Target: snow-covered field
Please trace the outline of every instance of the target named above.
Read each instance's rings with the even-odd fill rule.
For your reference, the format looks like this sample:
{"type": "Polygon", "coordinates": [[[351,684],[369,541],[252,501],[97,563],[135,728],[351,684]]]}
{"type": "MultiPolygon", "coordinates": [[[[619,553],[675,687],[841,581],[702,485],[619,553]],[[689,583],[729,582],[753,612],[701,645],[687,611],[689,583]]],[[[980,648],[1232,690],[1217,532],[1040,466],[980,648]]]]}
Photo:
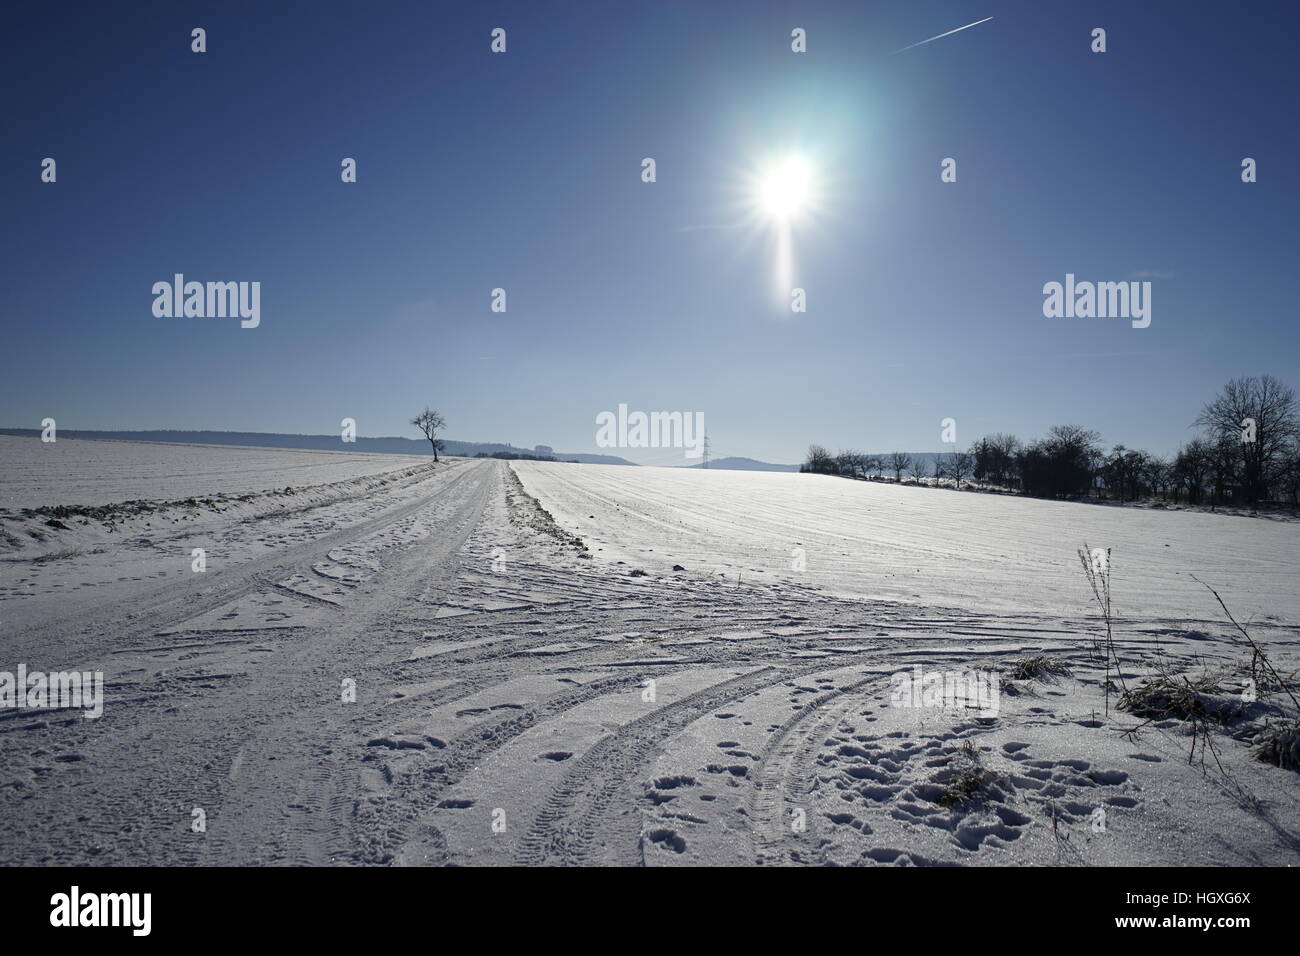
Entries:
{"type": "Polygon", "coordinates": [[[328,483],[410,467],[416,460],[412,456],[207,445],[61,439],[46,444],[28,437],[0,435],[0,509],[32,508],[47,505],[100,505],[138,499],[178,499],[219,494],[235,494],[328,483]]]}
{"type": "Polygon", "coordinates": [[[1084,613],[1091,600],[1076,551],[1083,545],[1110,549],[1115,614],[1151,617],[1212,615],[1218,605],[1193,575],[1219,589],[1239,617],[1300,623],[1300,523],[1202,513],[1063,502],[813,475],[662,468],[622,469],[521,461],[516,467],[526,485],[560,521],[605,556],[639,567],[664,569],[678,562],[694,572],[805,583],[842,596],[957,607],[985,613],[1005,610],[1063,614],[1084,613]]]}
{"type": "MultiPolygon", "coordinates": [[[[1285,675],[1300,667],[1296,582],[1300,540],[1296,525],[1256,519],[1067,504],[795,475],[489,461],[403,459],[373,475],[373,461],[323,461],[315,483],[278,477],[305,461],[303,453],[250,450],[249,475],[199,487],[185,446],[155,446],[120,464],[124,483],[100,495],[92,442],[63,462],[64,481],[100,502],[137,498],[141,486],[167,505],[0,515],[0,669],[103,671],[103,716],[29,699],[0,709],[0,863],[319,864],[854,864],[859,865],[1294,864],[1300,861],[1300,776],[1252,757],[1262,721],[1288,718],[1286,696],[1264,678],[1245,696],[1251,656],[1192,572],[1214,585],[1285,675]],[[1146,719],[1115,708],[1119,694],[1158,673],[1214,679],[1202,697],[1223,708],[1206,737],[1170,713],[1146,719]],[[1074,550],[1083,542],[1112,549],[1119,674],[1091,652],[1101,627],[1074,550]],[[997,676],[974,704],[931,696],[933,675],[997,676]],[[1016,673],[1017,665],[1038,656],[1068,673],[1016,673]],[[899,693],[904,677],[926,693],[899,693]]],[[[67,505],[28,480],[12,489],[22,501],[67,505]]],[[[243,469],[229,449],[226,473],[243,469]]]]}

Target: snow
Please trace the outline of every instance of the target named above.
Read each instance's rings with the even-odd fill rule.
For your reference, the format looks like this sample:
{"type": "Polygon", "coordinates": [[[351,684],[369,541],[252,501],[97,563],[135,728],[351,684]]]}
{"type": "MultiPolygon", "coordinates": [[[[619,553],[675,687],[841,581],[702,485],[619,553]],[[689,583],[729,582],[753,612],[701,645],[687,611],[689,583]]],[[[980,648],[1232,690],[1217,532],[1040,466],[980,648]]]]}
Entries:
{"type": "Polygon", "coordinates": [[[1297,774],[1251,756],[1257,718],[1292,718],[1286,696],[1265,683],[1232,722],[1213,728],[1211,757],[1189,722],[1172,717],[1146,722],[1116,708],[1119,693],[1158,672],[1219,675],[1224,701],[1243,700],[1250,655],[1192,571],[1214,584],[1284,675],[1297,670],[1296,525],[1260,519],[1052,502],[792,474],[622,467],[225,449],[200,458],[193,447],[66,442],[16,452],[26,471],[3,474],[18,501],[51,505],[155,496],[148,506],[0,516],[0,669],[102,671],[106,698],[98,720],[28,702],[0,709],[0,864],[583,865],[1283,865],[1299,863],[1297,774]],[[1119,675],[1091,652],[1101,627],[1074,550],[1084,542],[1112,549],[1119,675]],[[1000,693],[992,708],[896,695],[897,680],[921,674],[979,674],[1000,693]],[[1011,679],[1017,660],[1042,654],[1070,668],[1053,679],[1011,679]],[[206,811],[207,833],[191,830],[192,808],[206,811]]]}
{"type": "Polygon", "coordinates": [[[523,461],[515,466],[528,490],[565,526],[607,556],[661,571],[678,562],[693,572],[805,583],[848,598],[873,598],[990,612],[1027,611],[1060,615],[1088,613],[1092,600],[1076,553],[1080,547],[1111,548],[1111,582],[1115,614],[1149,618],[1215,614],[1218,604],[1193,575],[1217,588],[1238,617],[1300,621],[1300,522],[1044,500],[1014,496],[803,474],[720,471],[694,472],[668,468],[619,469],[523,461]],[[793,570],[801,548],[805,570],[793,570]]]}
{"type": "Polygon", "coordinates": [[[176,499],[217,494],[240,494],[290,486],[321,484],[407,468],[420,460],[413,456],[348,452],[341,441],[339,452],[205,445],[60,439],[45,444],[34,437],[0,436],[0,509],[30,508],[48,505],[100,505],[140,499],[176,499]]]}

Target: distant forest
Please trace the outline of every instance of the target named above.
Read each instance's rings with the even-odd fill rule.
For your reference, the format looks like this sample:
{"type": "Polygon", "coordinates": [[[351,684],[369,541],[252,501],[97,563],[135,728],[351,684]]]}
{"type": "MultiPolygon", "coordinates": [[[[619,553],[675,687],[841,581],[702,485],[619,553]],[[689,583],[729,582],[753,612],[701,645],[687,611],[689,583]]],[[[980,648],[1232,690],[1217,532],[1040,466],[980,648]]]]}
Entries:
{"type": "Polygon", "coordinates": [[[1170,459],[1117,444],[1106,452],[1100,434],[1077,425],[1054,425],[1044,437],[1024,443],[1014,435],[1000,433],[983,436],[966,450],[934,456],[932,461],[900,452],[877,456],[846,449],[834,455],[822,445],[811,445],[800,472],[894,480],[933,478],[960,487],[969,480],[1045,498],[1091,497],[1122,501],[1156,498],[1198,505],[1300,505],[1300,415],[1294,390],[1271,376],[1234,378],[1206,406],[1191,424],[1201,431],[1170,459]]]}
{"type": "Polygon", "coordinates": [[[480,458],[490,458],[504,460],[529,460],[555,462],[564,461],[568,463],[579,463],[574,459],[561,459],[556,456],[509,451],[498,451],[496,452],[479,452],[473,457],[480,458]]]}

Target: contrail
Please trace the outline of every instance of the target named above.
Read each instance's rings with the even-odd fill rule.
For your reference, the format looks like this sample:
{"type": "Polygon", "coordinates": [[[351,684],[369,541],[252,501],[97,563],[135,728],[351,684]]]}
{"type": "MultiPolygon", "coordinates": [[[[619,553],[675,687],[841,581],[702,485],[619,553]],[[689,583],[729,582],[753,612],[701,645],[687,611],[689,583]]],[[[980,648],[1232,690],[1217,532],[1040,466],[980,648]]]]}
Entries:
{"type": "Polygon", "coordinates": [[[943,37],[950,35],[991,20],[994,17],[989,17],[983,19],[918,42],[895,51],[892,55],[905,51],[943,37]]]}

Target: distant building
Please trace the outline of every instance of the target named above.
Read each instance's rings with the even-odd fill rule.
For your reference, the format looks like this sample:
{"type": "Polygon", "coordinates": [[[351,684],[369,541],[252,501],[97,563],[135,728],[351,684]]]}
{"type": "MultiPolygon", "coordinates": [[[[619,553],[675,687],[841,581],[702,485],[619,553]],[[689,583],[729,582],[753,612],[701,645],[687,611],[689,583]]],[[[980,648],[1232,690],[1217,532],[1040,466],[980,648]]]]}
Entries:
{"type": "Polygon", "coordinates": [[[541,455],[552,456],[554,452],[551,446],[543,445],[535,445],[534,453],[540,456],[541,455]]]}

